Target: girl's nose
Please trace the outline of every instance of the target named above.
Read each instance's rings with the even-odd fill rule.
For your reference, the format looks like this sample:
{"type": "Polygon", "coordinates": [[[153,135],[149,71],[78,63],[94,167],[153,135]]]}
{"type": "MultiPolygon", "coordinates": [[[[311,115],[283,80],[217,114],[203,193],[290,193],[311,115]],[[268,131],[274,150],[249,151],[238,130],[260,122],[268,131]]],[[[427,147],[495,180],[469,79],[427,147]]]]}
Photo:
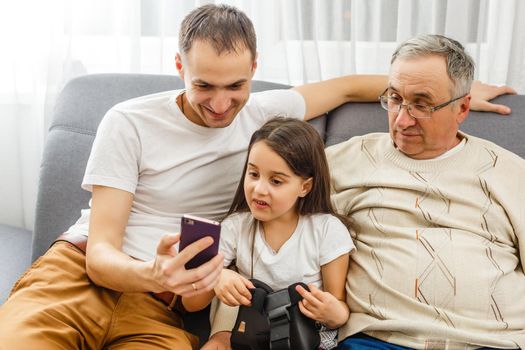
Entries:
{"type": "Polygon", "coordinates": [[[258,181],[257,181],[254,188],[254,192],[261,194],[267,194],[267,186],[265,182],[265,181],[260,180],[258,181]]]}

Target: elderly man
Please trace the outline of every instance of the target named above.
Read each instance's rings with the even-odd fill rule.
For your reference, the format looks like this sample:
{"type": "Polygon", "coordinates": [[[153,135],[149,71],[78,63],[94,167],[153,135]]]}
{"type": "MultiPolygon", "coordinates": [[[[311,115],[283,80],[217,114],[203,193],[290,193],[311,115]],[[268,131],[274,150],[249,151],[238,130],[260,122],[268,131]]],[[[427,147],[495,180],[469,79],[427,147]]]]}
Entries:
{"type": "Polygon", "coordinates": [[[347,280],[347,298],[351,311],[350,320],[340,330],[340,349],[462,349],[491,348],[512,349],[525,346],[525,278],[523,267],[525,260],[525,160],[493,143],[461,132],[457,129],[468,116],[471,98],[469,93],[474,71],[473,61],[457,41],[438,35],[424,35],[402,43],[392,56],[388,87],[380,97],[381,105],[388,113],[390,133],[375,133],[355,138],[327,149],[333,179],[334,201],[339,211],[353,218],[358,226],[357,232],[353,233],[357,251],[353,254],[347,280]]]}
{"type": "MultiPolygon", "coordinates": [[[[195,9],[186,16],[181,25],[178,53],[174,64],[185,85],[185,89],[145,96],[119,104],[109,111],[100,124],[83,180],[83,188],[92,192],[91,208],[83,210],[79,219],[15,285],[9,298],[0,308],[0,349],[79,349],[83,348],[156,349],[196,349],[198,339],[184,330],[177,309],[178,296],[194,296],[214,289],[221,273],[223,262],[220,254],[200,267],[187,270],[184,266],[189,259],[214,242],[207,236],[176,254],[181,215],[188,213],[214,219],[220,218],[226,213],[234,194],[251,134],[275,114],[308,120],[346,102],[369,100],[385,86],[385,78],[380,76],[350,76],[298,87],[293,90],[276,90],[250,95],[250,83],[257,66],[256,36],[252,23],[244,13],[231,6],[208,4],[195,9]]],[[[488,86],[477,89],[479,109],[509,113],[507,108],[483,101],[504,92],[488,86]]]]}

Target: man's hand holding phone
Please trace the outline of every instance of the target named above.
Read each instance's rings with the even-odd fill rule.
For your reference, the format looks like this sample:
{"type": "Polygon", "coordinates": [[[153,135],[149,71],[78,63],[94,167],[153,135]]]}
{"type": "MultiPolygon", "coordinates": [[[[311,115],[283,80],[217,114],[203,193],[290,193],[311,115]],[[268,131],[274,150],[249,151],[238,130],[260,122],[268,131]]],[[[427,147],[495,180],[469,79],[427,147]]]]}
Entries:
{"type": "Polygon", "coordinates": [[[184,297],[192,297],[212,290],[218,282],[223,266],[223,256],[219,253],[210,260],[195,268],[190,269],[186,269],[185,265],[196,256],[214,244],[214,239],[208,236],[200,239],[188,245],[177,254],[175,246],[181,238],[181,234],[170,234],[162,237],[157,247],[157,255],[155,260],[153,269],[155,282],[158,288],[152,292],[159,292],[170,291],[184,297]]]}
{"type": "Polygon", "coordinates": [[[183,251],[187,246],[194,242],[195,242],[204,237],[211,237],[213,240],[213,244],[197,254],[196,256],[189,261],[185,265],[187,269],[195,268],[210,260],[217,255],[219,248],[220,233],[221,227],[219,222],[187,214],[182,216],[181,221],[181,233],[179,247],[179,252],[183,251]]]}

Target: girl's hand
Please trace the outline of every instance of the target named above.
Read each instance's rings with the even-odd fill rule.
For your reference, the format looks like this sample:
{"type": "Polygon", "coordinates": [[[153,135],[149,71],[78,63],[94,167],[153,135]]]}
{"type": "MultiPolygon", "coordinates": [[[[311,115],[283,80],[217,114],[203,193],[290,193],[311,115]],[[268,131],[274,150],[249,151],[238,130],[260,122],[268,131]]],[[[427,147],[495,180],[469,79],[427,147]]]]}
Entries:
{"type": "Polygon", "coordinates": [[[339,300],[329,292],[325,292],[321,290],[313,285],[309,285],[310,292],[299,285],[295,287],[297,291],[304,299],[298,303],[300,310],[304,315],[321,323],[332,329],[338,328],[346,322],[349,316],[349,309],[345,302],[339,300]]]}
{"type": "Polygon", "coordinates": [[[251,303],[251,294],[248,288],[254,288],[253,284],[247,279],[243,277],[236,272],[228,269],[223,269],[218,283],[214,289],[216,295],[225,305],[234,306],[244,305],[249,306],[251,303]]]}

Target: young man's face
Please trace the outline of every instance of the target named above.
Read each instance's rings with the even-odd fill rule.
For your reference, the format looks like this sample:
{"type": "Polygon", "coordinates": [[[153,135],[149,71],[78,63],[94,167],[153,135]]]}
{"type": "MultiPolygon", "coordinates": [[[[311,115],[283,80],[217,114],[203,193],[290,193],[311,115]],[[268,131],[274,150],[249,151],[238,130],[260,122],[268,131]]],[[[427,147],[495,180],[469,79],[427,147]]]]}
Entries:
{"type": "Polygon", "coordinates": [[[193,43],[189,51],[176,56],[176,65],[180,76],[185,82],[186,92],[184,96],[184,114],[191,121],[198,125],[215,128],[221,128],[230,125],[249,98],[251,81],[256,68],[256,61],[247,48],[238,52],[226,52],[218,55],[214,48],[207,42],[199,40],[193,43]]]}
{"type": "MultiPolygon", "coordinates": [[[[430,119],[416,119],[410,116],[405,106],[399,113],[388,112],[390,132],[393,141],[401,152],[414,159],[429,159],[437,157],[458,144],[459,140],[457,134],[459,126],[468,116],[470,97],[467,96],[432,113],[430,119]]],[[[413,103],[429,106],[436,106],[456,97],[450,95],[452,83],[447,74],[445,58],[438,56],[426,56],[409,59],[398,59],[392,65],[390,71],[388,95],[403,100],[402,104],[413,103]]]]}

